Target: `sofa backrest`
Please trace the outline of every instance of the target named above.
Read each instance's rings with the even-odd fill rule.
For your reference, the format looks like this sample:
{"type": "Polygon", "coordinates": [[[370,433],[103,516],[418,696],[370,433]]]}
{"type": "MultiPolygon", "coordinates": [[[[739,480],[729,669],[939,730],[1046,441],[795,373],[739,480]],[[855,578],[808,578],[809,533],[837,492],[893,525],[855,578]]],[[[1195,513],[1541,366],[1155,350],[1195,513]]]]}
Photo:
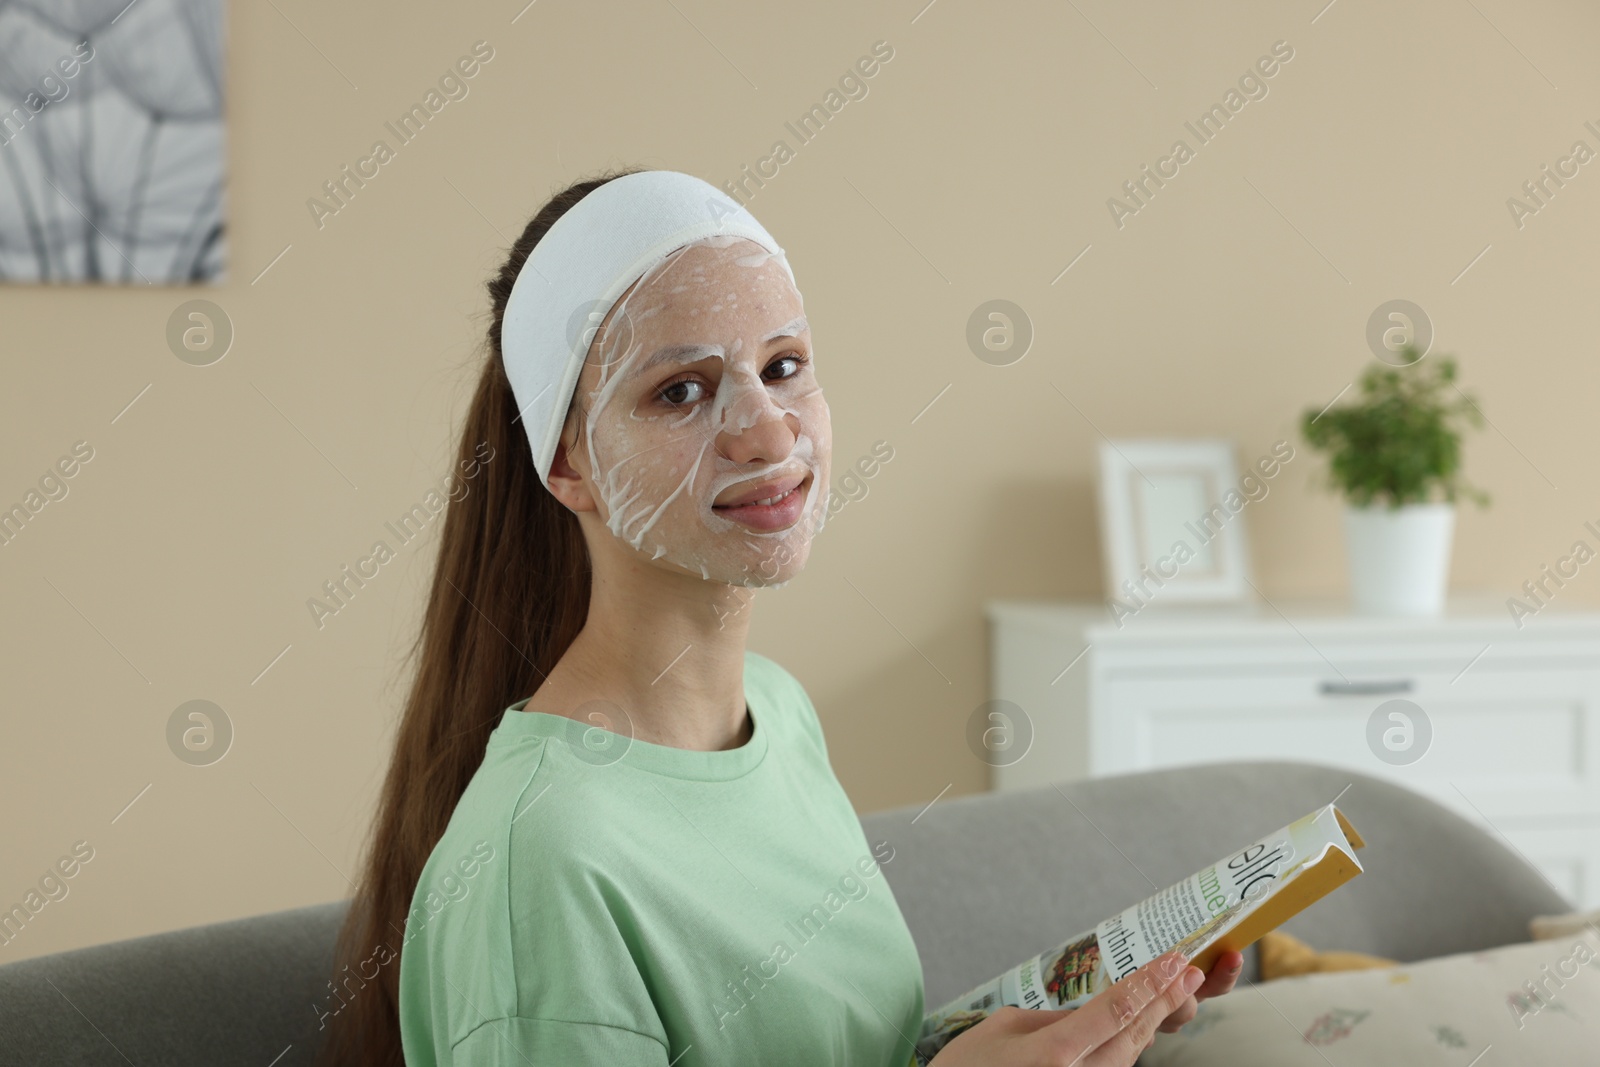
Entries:
{"type": "MultiPolygon", "coordinates": [[[[1287,929],[1318,947],[1359,950],[1411,960],[1527,939],[1527,918],[1569,907],[1530,867],[1488,834],[1422,797],[1381,781],[1309,765],[1266,763],[1205,766],[1070,783],[1025,792],[974,795],[875,813],[861,820],[869,842],[890,841],[895,855],[882,866],[921,954],[930,1009],[1335,797],[1368,843],[1359,855],[1367,872],[1291,921],[1287,929]]],[[[329,1009],[333,941],[349,901],[334,902],[113,943],[0,966],[0,1063],[186,1067],[226,1063],[308,1067],[319,1039],[319,1014],[329,1009]]]]}
{"type": "Polygon", "coordinates": [[[193,1067],[252,1063],[264,1067],[308,1067],[319,1044],[318,1008],[328,1003],[334,938],[350,902],[337,901],[58,953],[0,966],[0,1064],[79,1065],[193,1067]]]}

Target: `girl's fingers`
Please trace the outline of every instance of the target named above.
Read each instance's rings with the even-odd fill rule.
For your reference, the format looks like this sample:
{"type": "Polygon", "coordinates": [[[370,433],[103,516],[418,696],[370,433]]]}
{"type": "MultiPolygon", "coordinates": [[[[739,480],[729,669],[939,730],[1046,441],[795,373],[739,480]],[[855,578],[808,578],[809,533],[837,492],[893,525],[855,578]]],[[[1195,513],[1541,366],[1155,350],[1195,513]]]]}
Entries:
{"type": "Polygon", "coordinates": [[[1048,1062],[1077,1063],[1089,1053],[1105,1049],[1115,1050],[1106,1063],[1131,1064],[1161,1021],[1188,998],[1193,986],[1186,987],[1186,971],[1199,980],[1200,972],[1186,966],[1187,960],[1181,953],[1169,952],[1155,959],[1091,999],[1068,1019],[1036,1031],[1035,1036],[1043,1041],[1048,1062]],[[1119,1060],[1116,1051],[1126,1054],[1119,1060]]]}
{"type": "Polygon", "coordinates": [[[1051,1009],[1029,1009],[1013,1008],[1012,1010],[1018,1013],[1011,1025],[1012,1031],[1026,1034],[1036,1031],[1074,1014],[1076,1009],[1055,1010],[1051,1009]]]}
{"type": "Polygon", "coordinates": [[[1165,1033],[1175,1033],[1184,1025],[1193,1019],[1197,1013],[1198,1005],[1195,997],[1189,996],[1174,1012],[1159,1023],[1158,1029],[1165,1033]]]}
{"type": "Polygon", "coordinates": [[[1133,1063],[1154,1035],[1161,1022],[1181,1007],[1203,980],[1203,973],[1196,968],[1185,966],[1180,969],[1180,975],[1152,998],[1125,1028],[1095,1049],[1086,1061],[1087,1067],[1123,1067],[1133,1063]]]}
{"type": "Polygon", "coordinates": [[[1218,956],[1201,987],[1195,992],[1196,1001],[1226,994],[1231,991],[1242,973],[1243,955],[1237,951],[1231,951],[1218,956]]]}

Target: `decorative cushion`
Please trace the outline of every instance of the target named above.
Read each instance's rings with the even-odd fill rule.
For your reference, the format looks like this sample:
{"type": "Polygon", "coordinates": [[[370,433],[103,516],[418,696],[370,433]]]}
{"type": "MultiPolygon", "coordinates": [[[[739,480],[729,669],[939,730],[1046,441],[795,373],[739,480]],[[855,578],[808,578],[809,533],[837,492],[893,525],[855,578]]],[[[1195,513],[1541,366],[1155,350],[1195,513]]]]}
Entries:
{"type": "Polygon", "coordinates": [[[1600,929],[1600,909],[1590,911],[1569,913],[1560,915],[1540,916],[1534,917],[1530,922],[1530,935],[1535,940],[1546,940],[1564,938],[1575,935],[1580,931],[1586,929],[1600,929]]]}
{"type": "Polygon", "coordinates": [[[1334,951],[1318,952],[1305,943],[1280,930],[1272,930],[1258,940],[1258,955],[1260,978],[1264,981],[1303,974],[1396,967],[1397,961],[1355,952],[1334,951]]]}
{"type": "Polygon", "coordinates": [[[1466,1067],[1492,1046],[1495,1050],[1482,1063],[1567,1067],[1595,1063],[1600,1042],[1600,937],[1589,931],[1569,938],[1520,944],[1382,969],[1306,975],[1238,986],[1228,995],[1203,1002],[1196,1017],[1177,1034],[1158,1034],[1155,1045],[1139,1060],[1141,1067],[1317,1067],[1333,1065],[1384,1065],[1466,1067]]]}

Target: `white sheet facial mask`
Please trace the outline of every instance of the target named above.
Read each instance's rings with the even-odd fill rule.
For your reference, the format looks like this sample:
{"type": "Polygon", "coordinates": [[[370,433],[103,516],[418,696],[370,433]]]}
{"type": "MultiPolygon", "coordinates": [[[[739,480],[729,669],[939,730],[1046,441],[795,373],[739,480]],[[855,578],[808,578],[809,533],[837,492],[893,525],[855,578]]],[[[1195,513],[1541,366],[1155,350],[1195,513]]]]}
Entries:
{"type": "Polygon", "coordinates": [[[710,237],[674,251],[645,273],[606,316],[582,373],[575,398],[585,413],[577,444],[585,453],[600,512],[612,533],[651,560],[672,564],[704,579],[745,586],[782,586],[805,564],[811,539],[825,524],[831,453],[831,417],[816,376],[801,296],[777,257],[744,238],[710,237]],[[770,482],[799,483],[787,501],[756,512],[729,512],[713,505],[770,482]]]}

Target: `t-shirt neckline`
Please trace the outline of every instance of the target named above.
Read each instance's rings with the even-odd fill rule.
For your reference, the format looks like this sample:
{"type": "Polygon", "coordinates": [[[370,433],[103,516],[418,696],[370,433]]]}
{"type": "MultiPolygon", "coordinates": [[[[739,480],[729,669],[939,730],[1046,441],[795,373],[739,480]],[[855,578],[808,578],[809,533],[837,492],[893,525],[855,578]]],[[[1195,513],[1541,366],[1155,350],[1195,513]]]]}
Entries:
{"type": "Polygon", "coordinates": [[[573,759],[593,766],[598,772],[617,765],[682,779],[705,781],[725,781],[742,777],[761,763],[768,749],[771,726],[765,706],[751,696],[748,685],[744,695],[752,726],[751,737],[739,748],[714,751],[693,750],[651,743],[562,715],[524,710],[532,695],[507,706],[493,737],[510,742],[527,737],[544,738],[568,744],[573,759]]]}

